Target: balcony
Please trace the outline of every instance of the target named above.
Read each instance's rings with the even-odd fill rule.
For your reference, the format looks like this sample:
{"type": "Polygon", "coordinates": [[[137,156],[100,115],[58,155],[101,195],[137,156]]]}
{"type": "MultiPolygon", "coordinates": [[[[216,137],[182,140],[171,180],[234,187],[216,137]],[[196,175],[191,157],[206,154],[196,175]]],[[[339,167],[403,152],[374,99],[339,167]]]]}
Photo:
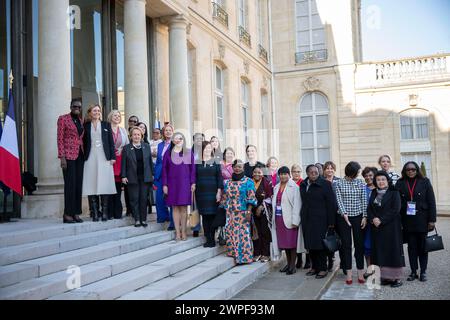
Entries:
{"type": "Polygon", "coordinates": [[[225,26],[228,27],[228,13],[218,4],[214,2],[213,3],[213,17],[216,19],[225,26]]]}
{"type": "Polygon", "coordinates": [[[328,58],[328,54],[327,49],[324,49],[320,50],[315,50],[311,51],[297,52],[295,55],[295,60],[296,64],[301,64],[306,63],[317,62],[326,61],[328,58]]]}
{"type": "Polygon", "coordinates": [[[258,48],[259,53],[259,57],[263,59],[267,64],[268,62],[268,54],[266,49],[261,45],[259,45],[258,48]]]}
{"type": "Polygon", "coordinates": [[[448,62],[450,55],[437,55],[406,59],[402,59],[390,61],[372,62],[358,64],[356,72],[356,83],[359,88],[368,88],[381,86],[386,86],[425,82],[448,81],[450,78],[450,63],[448,62]]]}
{"type": "Polygon", "coordinates": [[[247,30],[244,27],[240,26],[239,27],[239,37],[240,41],[244,43],[249,47],[251,47],[251,37],[247,30]]]}

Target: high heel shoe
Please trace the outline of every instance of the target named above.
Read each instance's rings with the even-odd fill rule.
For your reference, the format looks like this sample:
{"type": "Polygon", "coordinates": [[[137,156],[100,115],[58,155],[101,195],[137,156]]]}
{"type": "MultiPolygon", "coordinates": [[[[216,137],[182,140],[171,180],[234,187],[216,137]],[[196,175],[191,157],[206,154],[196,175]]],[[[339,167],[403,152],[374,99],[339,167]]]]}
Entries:
{"type": "Polygon", "coordinates": [[[71,224],[76,223],[76,221],[72,219],[74,218],[70,217],[70,220],[68,217],[64,216],[63,219],[63,223],[66,223],[71,224]]]}
{"type": "Polygon", "coordinates": [[[346,284],[348,285],[352,285],[353,281],[352,283],[352,280],[346,280],[346,284]]]}
{"type": "Polygon", "coordinates": [[[289,270],[289,266],[287,264],[284,268],[280,269],[281,270],[279,271],[283,273],[288,271],[289,270]]]}
{"type": "Polygon", "coordinates": [[[365,279],[362,279],[358,278],[358,283],[361,284],[365,284],[366,280],[365,282],[365,279]]]}

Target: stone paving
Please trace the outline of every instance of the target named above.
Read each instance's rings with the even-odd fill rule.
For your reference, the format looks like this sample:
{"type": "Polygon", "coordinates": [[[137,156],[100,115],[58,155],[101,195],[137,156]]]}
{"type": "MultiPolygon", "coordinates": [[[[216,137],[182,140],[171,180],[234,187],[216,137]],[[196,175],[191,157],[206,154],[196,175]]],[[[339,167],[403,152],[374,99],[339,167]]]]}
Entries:
{"type": "Polygon", "coordinates": [[[322,300],[446,300],[450,299],[450,271],[449,267],[450,257],[450,217],[438,217],[437,227],[439,233],[443,238],[445,249],[442,251],[430,253],[429,258],[427,274],[428,278],[428,282],[419,282],[418,280],[411,282],[405,281],[410,272],[407,250],[407,245],[404,246],[405,258],[406,266],[403,280],[403,286],[396,288],[392,288],[389,286],[381,286],[381,289],[370,289],[365,285],[355,283],[356,277],[356,271],[354,271],[354,283],[350,286],[345,284],[345,277],[341,271],[338,272],[329,287],[321,297],[322,300]]]}

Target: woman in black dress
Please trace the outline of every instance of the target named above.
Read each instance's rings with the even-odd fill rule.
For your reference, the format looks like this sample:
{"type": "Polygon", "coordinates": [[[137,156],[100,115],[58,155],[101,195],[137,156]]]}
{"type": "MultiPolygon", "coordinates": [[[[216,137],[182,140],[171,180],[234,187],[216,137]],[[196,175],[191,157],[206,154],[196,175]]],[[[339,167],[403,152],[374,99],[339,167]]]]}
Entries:
{"type": "Polygon", "coordinates": [[[389,284],[393,287],[398,287],[402,285],[400,278],[402,277],[405,264],[403,249],[402,229],[400,212],[401,204],[399,192],[392,187],[392,183],[387,172],[383,171],[378,171],[374,181],[376,188],[372,192],[369,200],[368,209],[368,216],[371,227],[372,243],[371,254],[372,264],[380,267],[381,273],[381,285],[389,284]]]}
{"type": "Polygon", "coordinates": [[[215,247],[216,243],[214,238],[215,230],[212,225],[214,221],[222,195],[223,187],[223,181],[220,163],[216,163],[212,155],[213,150],[210,142],[204,141],[202,144],[202,162],[196,165],[196,182],[197,180],[195,196],[197,208],[202,218],[204,233],[206,240],[204,247],[215,247]]]}

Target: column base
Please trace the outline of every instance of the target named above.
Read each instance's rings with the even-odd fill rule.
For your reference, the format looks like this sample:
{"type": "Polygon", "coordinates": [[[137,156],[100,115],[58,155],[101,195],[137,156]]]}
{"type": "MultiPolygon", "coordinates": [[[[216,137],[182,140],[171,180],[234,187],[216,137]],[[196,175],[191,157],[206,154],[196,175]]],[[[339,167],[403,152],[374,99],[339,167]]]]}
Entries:
{"type": "MultiPolygon", "coordinates": [[[[37,194],[25,196],[21,204],[21,219],[62,219],[64,212],[64,194],[37,194]]],[[[86,197],[82,199],[82,209],[83,213],[88,213],[89,211],[87,198],[86,197]]]]}

